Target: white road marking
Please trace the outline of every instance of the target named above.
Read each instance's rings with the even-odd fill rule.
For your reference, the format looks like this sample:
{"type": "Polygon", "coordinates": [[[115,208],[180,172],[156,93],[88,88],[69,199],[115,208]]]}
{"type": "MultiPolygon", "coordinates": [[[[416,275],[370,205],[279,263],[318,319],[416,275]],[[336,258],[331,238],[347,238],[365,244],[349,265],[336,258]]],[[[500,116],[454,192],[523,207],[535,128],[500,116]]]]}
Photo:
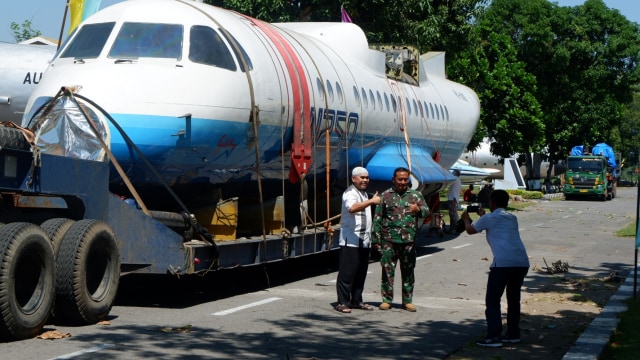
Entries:
{"type": "Polygon", "coordinates": [[[222,316],[230,314],[239,311],[252,307],[263,305],[274,301],[281,300],[281,298],[277,297],[274,297],[252,303],[244,305],[223,311],[218,312],[211,314],[217,316],[222,316]]]}
{"type": "Polygon", "coordinates": [[[50,359],[51,360],[55,360],[70,359],[89,353],[97,352],[101,350],[109,348],[115,346],[114,344],[104,344],[96,346],[87,349],[78,351],[50,359]]]}
{"type": "Polygon", "coordinates": [[[471,246],[473,244],[469,243],[466,243],[468,244],[465,244],[457,246],[452,247],[453,249],[457,249],[462,248],[467,246],[471,246]]]}
{"type": "Polygon", "coordinates": [[[421,256],[416,258],[416,260],[420,260],[424,258],[427,258],[433,256],[432,254],[426,254],[428,255],[421,256]]]}
{"type": "Polygon", "coordinates": [[[454,310],[452,309],[460,310],[460,309],[477,311],[477,309],[484,309],[484,300],[473,300],[469,299],[449,298],[425,297],[418,297],[414,296],[413,303],[418,306],[434,309],[443,309],[454,310]]]}

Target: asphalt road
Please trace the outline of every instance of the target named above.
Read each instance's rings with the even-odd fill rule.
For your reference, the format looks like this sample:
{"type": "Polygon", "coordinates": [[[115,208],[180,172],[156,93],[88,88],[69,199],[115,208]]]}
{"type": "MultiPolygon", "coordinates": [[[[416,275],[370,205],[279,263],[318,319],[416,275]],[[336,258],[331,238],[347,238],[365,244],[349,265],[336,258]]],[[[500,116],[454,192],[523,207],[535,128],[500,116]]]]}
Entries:
{"type": "MultiPolygon", "coordinates": [[[[336,298],[335,286],[337,254],[295,260],[246,269],[226,270],[206,276],[178,280],[162,276],[123,276],[116,305],[112,310],[109,323],[78,327],[49,324],[44,330],[56,330],[71,337],[54,340],[33,339],[0,344],[0,359],[311,359],[441,359],[484,333],[484,291],[491,254],[483,234],[438,237],[424,228],[420,233],[414,302],[419,310],[414,314],[400,309],[400,290],[397,282],[394,308],[388,311],[375,310],[371,312],[354,310],[352,314],[341,314],[333,309],[336,298]]],[[[527,247],[532,266],[542,267],[558,260],[568,262],[572,276],[605,277],[613,270],[625,277],[633,265],[634,239],[614,237],[615,231],[636,221],[636,188],[621,188],[613,201],[539,201],[517,214],[523,239],[527,247]]],[[[370,264],[364,297],[366,302],[376,306],[380,303],[379,289],[380,267],[377,261],[370,264]]],[[[535,291],[539,274],[531,271],[524,284],[526,291],[535,291]]]]}

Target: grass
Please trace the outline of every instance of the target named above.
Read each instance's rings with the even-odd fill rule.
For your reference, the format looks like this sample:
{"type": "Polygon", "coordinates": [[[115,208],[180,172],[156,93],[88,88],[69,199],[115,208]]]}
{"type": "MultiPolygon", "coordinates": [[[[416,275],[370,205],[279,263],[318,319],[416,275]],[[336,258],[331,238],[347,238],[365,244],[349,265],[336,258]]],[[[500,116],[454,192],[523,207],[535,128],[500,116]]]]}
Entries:
{"type": "Polygon", "coordinates": [[[636,235],[636,224],[637,223],[633,222],[631,223],[625,227],[617,231],[615,235],[619,237],[635,237],[636,235]]]}
{"type": "MultiPolygon", "coordinates": [[[[628,310],[620,315],[620,321],[607,347],[599,359],[602,360],[616,360],[637,359],[640,352],[640,328],[638,325],[640,322],[640,299],[637,295],[636,297],[628,301],[628,310]]],[[[624,237],[636,237],[636,222],[632,222],[624,228],[617,231],[615,236],[624,237]]]]}
{"type": "Polygon", "coordinates": [[[628,301],[628,310],[621,314],[621,320],[609,344],[599,359],[602,360],[616,360],[637,359],[640,352],[640,326],[637,325],[640,323],[640,298],[637,297],[628,301]]]}

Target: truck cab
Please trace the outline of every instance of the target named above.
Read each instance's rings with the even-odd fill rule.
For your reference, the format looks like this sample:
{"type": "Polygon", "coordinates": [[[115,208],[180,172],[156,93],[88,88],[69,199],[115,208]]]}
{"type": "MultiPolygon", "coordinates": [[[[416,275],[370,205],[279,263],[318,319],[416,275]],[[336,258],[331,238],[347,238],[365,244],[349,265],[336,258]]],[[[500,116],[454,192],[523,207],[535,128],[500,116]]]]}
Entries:
{"type": "MultiPolygon", "coordinates": [[[[598,144],[594,149],[594,153],[581,153],[572,149],[572,155],[567,157],[567,168],[565,176],[564,194],[566,199],[568,200],[580,197],[596,197],[603,201],[614,199],[617,188],[617,176],[619,171],[615,159],[611,160],[612,155],[608,154],[608,151],[599,151],[598,144]]],[[[608,147],[611,153],[613,154],[612,148],[608,147]]]]}

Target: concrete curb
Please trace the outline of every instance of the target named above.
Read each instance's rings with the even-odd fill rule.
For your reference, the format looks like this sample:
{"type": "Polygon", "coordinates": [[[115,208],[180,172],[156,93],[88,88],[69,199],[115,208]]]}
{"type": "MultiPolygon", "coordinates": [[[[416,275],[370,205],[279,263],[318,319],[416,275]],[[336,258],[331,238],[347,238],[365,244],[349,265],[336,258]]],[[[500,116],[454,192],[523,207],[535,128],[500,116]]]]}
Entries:
{"type": "Polygon", "coordinates": [[[550,200],[556,198],[563,198],[564,196],[565,195],[561,192],[557,193],[553,193],[545,194],[543,195],[543,199],[548,200],[550,200]]]}
{"type": "Polygon", "coordinates": [[[633,297],[633,289],[634,273],[632,270],[624,283],[620,285],[618,291],[609,300],[601,312],[590,324],[564,356],[562,360],[583,360],[590,359],[597,360],[606,347],[620,320],[619,313],[626,311],[627,307],[626,301],[633,297]]]}

